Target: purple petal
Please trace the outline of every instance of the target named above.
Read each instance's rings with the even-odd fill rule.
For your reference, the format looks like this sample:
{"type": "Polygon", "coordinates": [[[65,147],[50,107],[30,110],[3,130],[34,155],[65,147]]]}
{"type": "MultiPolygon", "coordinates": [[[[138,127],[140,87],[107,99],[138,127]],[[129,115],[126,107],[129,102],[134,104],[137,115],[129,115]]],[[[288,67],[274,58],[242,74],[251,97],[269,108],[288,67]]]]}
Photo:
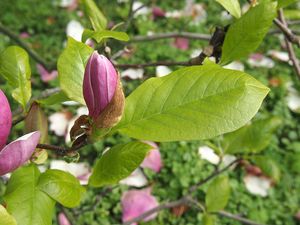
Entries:
{"type": "Polygon", "coordinates": [[[0,151],[5,146],[7,139],[9,135],[12,124],[12,115],[9,103],[6,97],[2,91],[0,89],[0,151]]]}
{"type": "Polygon", "coordinates": [[[48,82],[56,78],[58,74],[57,70],[54,70],[50,72],[45,69],[41,64],[37,64],[37,69],[39,73],[41,76],[41,80],[44,82],[48,82]]]}
{"type": "Polygon", "coordinates": [[[189,40],[185,38],[176,38],[174,42],[174,46],[179,49],[183,50],[187,50],[189,47],[189,40]]]}
{"type": "MultiPolygon", "coordinates": [[[[152,189],[148,188],[147,189],[137,190],[131,190],[123,194],[121,202],[123,211],[122,219],[123,221],[124,222],[128,221],[144,213],[149,210],[153,209],[159,205],[155,197],[151,195],[151,190],[152,189]]],[[[153,219],[157,216],[157,212],[142,220],[146,222],[153,219]]]]}
{"type": "Polygon", "coordinates": [[[161,157],[158,146],[153,142],[150,142],[148,141],[144,143],[146,143],[152,146],[153,146],[153,148],[148,154],[141,165],[141,167],[146,168],[148,168],[154,171],[155,172],[159,172],[163,166],[162,162],[161,157]]]}
{"type": "Polygon", "coordinates": [[[0,153],[0,176],[1,176],[16,169],[21,166],[27,161],[29,160],[35,150],[40,138],[40,134],[39,130],[34,132],[30,133],[23,136],[12,142],[5,147],[3,149],[0,153]]]}
{"type": "Polygon", "coordinates": [[[71,225],[71,224],[68,219],[64,213],[59,213],[58,218],[59,225],[71,225]]]}
{"type": "Polygon", "coordinates": [[[83,85],[83,93],[85,101],[89,110],[89,114],[92,118],[96,119],[113,98],[117,85],[118,75],[115,69],[110,61],[104,56],[99,54],[95,51],[90,57],[86,66],[85,71],[83,85]]]}
{"type": "Polygon", "coordinates": [[[164,12],[166,11],[164,11],[159,7],[156,6],[152,8],[152,14],[154,18],[164,18],[166,13],[164,12]]]}

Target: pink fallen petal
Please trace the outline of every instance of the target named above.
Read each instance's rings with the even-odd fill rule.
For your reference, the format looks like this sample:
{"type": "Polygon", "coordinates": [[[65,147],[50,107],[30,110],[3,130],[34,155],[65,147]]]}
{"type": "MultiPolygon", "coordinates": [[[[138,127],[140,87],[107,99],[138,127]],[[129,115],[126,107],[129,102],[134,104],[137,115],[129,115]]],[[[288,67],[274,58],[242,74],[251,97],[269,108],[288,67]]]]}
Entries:
{"type": "Polygon", "coordinates": [[[146,168],[148,168],[158,173],[161,169],[163,165],[162,162],[161,157],[158,146],[157,147],[156,143],[147,141],[146,143],[152,146],[153,147],[148,154],[141,165],[141,167],[146,168]]]}
{"type": "Polygon", "coordinates": [[[254,176],[249,174],[244,177],[244,181],[246,188],[251,194],[260,196],[265,197],[268,195],[268,191],[271,187],[271,180],[265,177],[259,176],[254,176]]]}
{"type": "Polygon", "coordinates": [[[25,32],[21,32],[23,33],[20,33],[19,37],[25,39],[30,37],[29,33],[25,32]]]}
{"type": "Polygon", "coordinates": [[[10,132],[12,124],[12,114],[9,103],[4,93],[0,90],[0,131],[0,151],[5,145],[10,132]]]}
{"type": "Polygon", "coordinates": [[[140,168],[139,168],[135,170],[131,175],[124,179],[119,182],[121,184],[136,187],[140,188],[147,185],[148,183],[148,181],[144,174],[140,168]]]}
{"type": "Polygon", "coordinates": [[[59,225],[71,225],[71,224],[68,219],[64,213],[59,213],[58,218],[59,225]]]}
{"type": "Polygon", "coordinates": [[[35,150],[40,138],[40,134],[39,130],[34,132],[30,133],[23,136],[12,142],[5,147],[3,149],[0,153],[0,176],[1,176],[16,169],[21,166],[27,161],[29,160],[35,150]]]}
{"type": "Polygon", "coordinates": [[[173,44],[174,46],[175,47],[182,50],[187,50],[189,47],[189,40],[185,38],[175,38],[175,40],[173,44]]]}
{"type": "Polygon", "coordinates": [[[44,82],[48,82],[54,79],[58,76],[58,74],[57,70],[54,70],[50,72],[45,69],[41,64],[37,64],[37,69],[39,73],[41,76],[41,80],[44,82]]]}
{"type": "MultiPolygon", "coordinates": [[[[144,213],[149,210],[153,209],[159,205],[155,197],[151,195],[151,189],[147,188],[148,189],[136,190],[131,190],[124,193],[122,197],[121,203],[123,211],[122,219],[124,223],[125,222],[128,221],[144,213]]],[[[157,213],[155,213],[142,220],[145,222],[154,219],[157,215],[157,213]]],[[[138,223],[133,223],[133,225],[135,225],[138,223]]]]}
{"type": "Polygon", "coordinates": [[[152,8],[152,14],[154,18],[154,19],[159,18],[164,18],[166,13],[164,12],[166,11],[164,11],[159,7],[156,6],[152,8]]]}

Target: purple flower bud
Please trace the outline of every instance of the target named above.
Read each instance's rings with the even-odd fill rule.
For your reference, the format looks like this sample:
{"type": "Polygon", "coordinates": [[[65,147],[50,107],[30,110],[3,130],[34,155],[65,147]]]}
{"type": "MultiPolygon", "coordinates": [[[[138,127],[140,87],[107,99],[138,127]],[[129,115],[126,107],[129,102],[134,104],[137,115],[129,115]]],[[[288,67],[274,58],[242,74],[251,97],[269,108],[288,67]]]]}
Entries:
{"type": "Polygon", "coordinates": [[[112,64],[104,55],[100,55],[95,51],[89,59],[85,69],[83,84],[83,93],[85,101],[89,110],[89,116],[96,120],[111,101],[114,96],[116,90],[118,85],[118,76],[117,72],[112,64]]]}
{"type": "Polygon", "coordinates": [[[12,142],[5,147],[0,151],[0,176],[1,176],[16,169],[21,166],[27,161],[29,160],[35,150],[40,138],[40,134],[39,130],[34,132],[30,133],[23,136],[12,142]]]}
{"type": "Polygon", "coordinates": [[[5,146],[7,139],[9,135],[12,124],[12,115],[9,103],[6,97],[2,91],[0,89],[0,150],[5,146]]]}

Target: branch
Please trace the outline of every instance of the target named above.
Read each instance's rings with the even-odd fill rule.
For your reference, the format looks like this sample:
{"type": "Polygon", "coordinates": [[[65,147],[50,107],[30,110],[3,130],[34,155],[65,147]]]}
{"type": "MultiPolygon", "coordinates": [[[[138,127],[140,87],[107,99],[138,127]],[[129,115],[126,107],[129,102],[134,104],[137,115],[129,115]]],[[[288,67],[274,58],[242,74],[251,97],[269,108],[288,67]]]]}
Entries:
{"type": "Polygon", "coordinates": [[[185,204],[194,203],[194,202],[191,198],[191,193],[197,190],[197,188],[201,186],[209,181],[215,177],[226,171],[233,165],[239,162],[241,160],[240,158],[235,160],[227,166],[220,170],[215,171],[205,179],[194,185],[189,189],[189,194],[185,195],[181,199],[174,201],[163,203],[160,205],[148,211],[147,211],[139,216],[132,219],[122,224],[123,225],[130,225],[130,224],[138,222],[144,219],[153,214],[162,210],[171,208],[185,204]]]}
{"type": "Polygon", "coordinates": [[[196,184],[190,187],[189,192],[191,193],[195,191],[201,186],[209,181],[215,177],[225,172],[232,166],[237,163],[238,163],[243,159],[239,158],[235,160],[225,167],[220,170],[216,170],[210,175],[206,178],[200,181],[196,184]]]}
{"type": "MultiPolygon", "coordinates": [[[[290,39],[286,36],[285,39],[286,46],[289,54],[290,60],[292,61],[294,69],[296,73],[298,78],[300,79],[300,66],[299,61],[296,56],[293,46],[290,39]]],[[[287,23],[284,17],[283,11],[281,8],[278,12],[278,15],[281,22],[284,26],[287,26],[287,23]]]]}
{"type": "Polygon", "coordinates": [[[223,217],[226,217],[240,222],[244,224],[251,225],[264,225],[259,223],[258,223],[248,219],[242,217],[237,215],[232,214],[228,212],[222,210],[217,213],[217,214],[223,217]]]}
{"type": "Polygon", "coordinates": [[[176,201],[168,202],[162,204],[140,215],[139,216],[132,219],[128,221],[123,223],[122,225],[132,225],[130,224],[138,222],[140,221],[155,213],[165,209],[167,209],[179,206],[184,204],[188,204],[189,202],[188,198],[184,197],[176,201]]]}
{"type": "MultiPolygon", "coordinates": [[[[292,43],[298,45],[296,46],[300,47],[300,41],[299,37],[296,36],[288,27],[286,22],[281,19],[280,20],[276,18],[273,21],[279,28],[283,33],[288,40],[292,43]]],[[[279,12],[282,11],[280,8],[279,12]]]]}
{"type": "Polygon", "coordinates": [[[7,28],[2,24],[0,22],[0,33],[2,33],[10,38],[25,49],[32,58],[38,63],[42,65],[49,70],[51,70],[55,68],[55,65],[51,65],[46,62],[40,55],[33,50],[31,48],[27,43],[22,41],[18,36],[7,28]]]}
{"type": "Polygon", "coordinates": [[[66,155],[70,153],[73,153],[78,150],[82,147],[86,145],[86,143],[81,143],[81,144],[75,147],[71,148],[58,146],[47,144],[39,144],[35,147],[48,150],[53,151],[54,151],[58,154],[61,155],[66,155]]]}
{"type": "Polygon", "coordinates": [[[116,67],[124,69],[125,68],[140,68],[156,66],[164,65],[167,66],[188,66],[193,65],[188,61],[176,62],[164,61],[160,61],[158,62],[154,62],[138,64],[115,64],[116,67]]]}
{"type": "Polygon", "coordinates": [[[172,38],[177,38],[179,37],[184,38],[201,40],[208,41],[210,40],[211,36],[207,34],[194,33],[186,32],[171,32],[169,33],[160,33],[151,35],[143,36],[136,36],[131,39],[131,42],[136,42],[151,41],[163,39],[172,38]]]}

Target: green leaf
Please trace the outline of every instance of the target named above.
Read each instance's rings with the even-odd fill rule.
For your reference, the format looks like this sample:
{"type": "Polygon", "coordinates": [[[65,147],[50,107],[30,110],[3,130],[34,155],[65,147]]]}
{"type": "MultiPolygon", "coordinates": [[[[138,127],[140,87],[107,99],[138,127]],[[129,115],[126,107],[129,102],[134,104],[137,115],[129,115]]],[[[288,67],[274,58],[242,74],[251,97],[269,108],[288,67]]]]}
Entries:
{"type": "Polygon", "coordinates": [[[241,16],[241,10],[239,2],[239,0],[215,0],[219,3],[233,16],[236,18],[240,18],[241,16]]]}
{"type": "Polygon", "coordinates": [[[97,161],[92,174],[89,180],[89,185],[96,187],[99,187],[105,185],[109,185],[114,184],[125,178],[131,174],[143,161],[146,155],[152,147],[142,142],[131,142],[127,144],[122,144],[115,146],[110,149],[97,161]]]}
{"type": "Polygon", "coordinates": [[[82,85],[83,81],[85,66],[89,58],[93,51],[94,50],[90,47],[69,37],[68,39],[68,43],[66,48],[60,56],[58,60],[58,70],[60,86],[66,95],[71,99],[80,103],[85,104],[83,97],[82,85]]]}
{"type": "Polygon", "coordinates": [[[276,2],[264,2],[252,8],[245,14],[241,18],[236,21],[230,26],[225,38],[222,50],[221,64],[224,65],[234,60],[240,59],[246,56],[257,49],[272,24],[272,20],[276,17],[276,2]]]}
{"type": "Polygon", "coordinates": [[[196,140],[212,138],[221,134],[235,130],[247,123],[257,112],[263,100],[269,91],[269,89],[253,78],[243,72],[225,69],[215,64],[207,64],[209,65],[187,67],[173,72],[167,76],[159,78],[151,78],[138,87],[126,100],[125,112],[121,121],[114,129],[114,131],[118,130],[123,134],[142,140],[165,141],[196,140]]]}
{"type": "Polygon", "coordinates": [[[294,3],[298,1],[296,0],[278,0],[278,8],[282,8],[294,3]]]}
{"type": "Polygon", "coordinates": [[[15,100],[21,104],[24,109],[31,96],[31,83],[30,79],[31,75],[31,70],[29,62],[29,58],[27,52],[23,49],[17,46],[10,46],[3,51],[0,55],[0,74],[7,80],[8,84],[14,88],[12,95],[15,100]]]}
{"type": "Polygon", "coordinates": [[[37,188],[40,173],[38,169],[35,165],[31,164],[15,171],[12,175],[8,183],[7,189],[5,194],[4,199],[7,205],[7,210],[16,220],[19,225],[52,225],[52,218],[54,211],[55,201],[45,193],[37,188]]]}
{"type": "Polygon", "coordinates": [[[240,129],[228,134],[224,135],[224,138],[222,144],[224,150],[227,154],[246,153],[257,153],[261,151],[266,148],[269,144],[271,140],[273,133],[278,127],[281,123],[280,119],[276,117],[266,119],[262,120],[258,120],[250,124],[245,126],[240,129]]]}
{"type": "Polygon", "coordinates": [[[206,207],[209,212],[216,212],[220,210],[224,209],[228,202],[230,195],[230,186],[228,177],[224,176],[220,177],[217,177],[209,186],[207,191],[205,200],[206,204],[206,207]]]}
{"type": "Polygon", "coordinates": [[[286,19],[291,20],[296,20],[300,19],[300,10],[298,9],[294,10],[284,10],[284,14],[286,19]]]}
{"type": "Polygon", "coordinates": [[[67,96],[63,91],[61,91],[59,92],[54,94],[46,98],[37,100],[37,102],[43,105],[49,106],[52,105],[59,104],[65,101],[69,101],[70,100],[67,96]]]}
{"type": "Polygon", "coordinates": [[[296,173],[300,173],[300,153],[298,152],[299,153],[294,153],[289,156],[289,165],[292,172],[296,173]]]}
{"type": "Polygon", "coordinates": [[[82,41],[85,42],[88,38],[92,38],[98,43],[99,43],[106,39],[111,38],[121,41],[125,41],[125,42],[129,41],[129,36],[124,32],[113,31],[107,30],[98,31],[94,31],[86,29],[83,34],[82,37],[82,41]]]}
{"type": "Polygon", "coordinates": [[[87,16],[88,16],[93,28],[94,28],[95,31],[100,31],[105,29],[107,25],[107,20],[103,14],[97,6],[93,0],[82,0],[83,6],[84,6],[84,10],[87,16]]]}
{"type": "Polygon", "coordinates": [[[272,159],[270,157],[264,156],[254,156],[253,159],[256,165],[262,170],[264,174],[273,179],[274,181],[279,182],[281,174],[278,164],[272,159]]]}
{"type": "Polygon", "coordinates": [[[203,219],[202,224],[205,225],[214,225],[215,223],[215,218],[216,220],[215,216],[207,213],[206,213],[204,214],[203,215],[203,219]]]}
{"type": "Polygon", "coordinates": [[[0,224],[3,225],[17,225],[16,220],[8,213],[4,207],[0,204],[0,224]]]}
{"type": "Polygon", "coordinates": [[[54,170],[48,170],[40,176],[38,188],[46,193],[51,197],[64,206],[70,208],[75,207],[79,205],[83,194],[85,193],[85,189],[81,186],[79,182],[74,176],[69,173],[62,171],[52,169],[54,170]]]}

